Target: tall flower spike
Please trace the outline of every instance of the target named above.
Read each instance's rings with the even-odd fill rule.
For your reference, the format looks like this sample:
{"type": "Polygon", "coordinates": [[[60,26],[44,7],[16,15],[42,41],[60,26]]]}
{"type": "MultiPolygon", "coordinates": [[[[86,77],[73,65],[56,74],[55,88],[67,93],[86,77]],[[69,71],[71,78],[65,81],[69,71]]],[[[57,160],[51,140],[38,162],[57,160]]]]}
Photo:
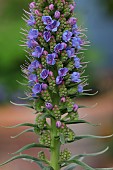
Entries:
{"type": "Polygon", "coordinates": [[[29,55],[29,64],[23,66],[22,68],[25,78],[27,78],[27,84],[28,92],[25,93],[30,100],[30,105],[24,105],[33,109],[34,109],[37,116],[34,124],[28,123],[20,124],[14,127],[23,126],[29,126],[33,129],[28,129],[21,133],[30,132],[35,132],[39,139],[39,144],[36,139],[35,143],[29,144],[25,146],[15,153],[21,153],[0,165],[3,165],[13,160],[21,158],[25,160],[30,160],[34,162],[39,165],[41,169],[46,170],[59,170],[63,168],[66,170],[70,170],[74,169],[77,165],[82,167],[82,169],[95,170],[92,168],[83,162],[82,163],[81,157],[83,158],[90,155],[95,156],[104,153],[108,148],[98,153],[77,155],[71,157],[71,152],[67,149],[60,151],[61,145],[67,144],[71,142],[85,138],[107,138],[112,136],[112,135],[104,137],[89,135],[77,136],[71,128],[67,125],[71,124],[86,123],[91,125],[91,123],[79,118],[79,110],[81,107],[75,102],[75,98],[80,96],[85,95],[84,88],[87,84],[87,79],[83,76],[84,70],[83,53],[81,57],[81,49],[83,51],[87,43],[86,36],[83,37],[84,33],[83,34],[77,24],[77,20],[74,16],[74,8],[76,5],[74,0],[35,0],[35,2],[31,2],[29,6],[29,12],[25,11],[27,26],[29,27],[28,32],[25,38],[26,49],[29,55]],[[44,152],[38,152],[38,158],[23,154],[21,154],[24,150],[36,147],[48,148],[50,152],[50,159],[49,161],[44,152]]]}

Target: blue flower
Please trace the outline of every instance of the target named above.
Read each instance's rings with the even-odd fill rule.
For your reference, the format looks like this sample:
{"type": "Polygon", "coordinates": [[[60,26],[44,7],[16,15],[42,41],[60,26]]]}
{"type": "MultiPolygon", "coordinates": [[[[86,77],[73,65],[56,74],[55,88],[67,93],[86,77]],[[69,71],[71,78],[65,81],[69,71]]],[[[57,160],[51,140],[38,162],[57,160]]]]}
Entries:
{"type": "Polygon", "coordinates": [[[37,38],[39,33],[37,29],[31,29],[28,34],[28,38],[32,40],[32,39],[36,39],[37,38]]]}
{"type": "Polygon", "coordinates": [[[26,43],[28,47],[29,48],[33,48],[37,45],[39,44],[34,40],[33,39],[29,39],[26,43]]]}
{"type": "Polygon", "coordinates": [[[53,105],[51,103],[47,102],[46,101],[45,105],[47,109],[51,110],[53,107],[53,105]]]}
{"type": "Polygon", "coordinates": [[[46,29],[52,31],[52,32],[56,32],[58,27],[59,27],[60,23],[59,21],[53,20],[51,24],[46,26],[46,29]]]}
{"type": "Polygon", "coordinates": [[[80,77],[80,73],[76,72],[73,72],[71,75],[71,79],[72,81],[77,83],[81,82],[80,77]]]}
{"type": "Polygon", "coordinates": [[[44,49],[45,48],[41,48],[40,46],[37,46],[34,51],[33,53],[32,51],[32,56],[35,57],[36,57],[40,58],[43,53],[44,49]]]}
{"type": "Polygon", "coordinates": [[[74,56],[73,59],[74,57],[74,65],[77,69],[83,66],[80,65],[80,59],[78,57],[74,56]]]}
{"type": "Polygon", "coordinates": [[[41,73],[40,72],[40,76],[43,80],[47,78],[49,74],[49,71],[47,69],[43,69],[41,73]]]}
{"type": "Polygon", "coordinates": [[[44,31],[43,36],[46,42],[49,42],[51,38],[51,33],[48,31],[44,31]]]}
{"type": "Polygon", "coordinates": [[[74,55],[75,51],[75,49],[73,48],[68,47],[66,50],[68,57],[70,58],[74,55]]]}
{"type": "Polygon", "coordinates": [[[79,84],[78,87],[78,92],[81,93],[83,92],[83,85],[79,84]]]}
{"type": "Polygon", "coordinates": [[[72,36],[72,32],[71,32],[67,30],[63,33],[62,38],[65,42],[71,41],[70,40],[72,36]]]}
{"type": "Polygon", "coordinates": [[[78,49],[78,50],[81,49],[82,42],[81,38],[77,37],[73,37],[72,42],[72,46],[78,49]]]}
{"type": "Polygon", "coordinates": [[[42,16],[42,20],[45,25],[48,25],[52,24],[52,18],[49,16],[42,16]]]}
{"type": "Polygon", "coordinates": [[[31,76],[30,74],[28,78],[30,82],[31,81],[37,82],[38,80],[37,76],[35,75],[37,74],[31,74],[31,76]]]}
{"type": "Polygon", "coordinates": [[[66,68],[60,68],[58,71],[59,76],[63,77],[66,76],[67,72],[68,72],[68,68],[64,67],[66,68]]]}
{"type": "Polygon", "coordinates": [[[31,72],[35,71],[34,70],[39,68],[40,63],[36,60],[35,60],[32,62],[31,63],[28,67],[28,70],[31,72]]]}
{"type": "Polygon", "coordinates": [[[64,47],[63,43],[59,43],[54,47],[54,50],[57,54],[58,53],[64,49],[64,47]]]}
{"type": "Polygon", "coordinates": [[[41,92],[42,88],[41,89],[41,84],[38,83],[36,84],[35,85],[32,90],[32,91],[34,94],[35,95],[41,92]]]}
{"type": "Polygon", "coordinates": [[[62,83],[63,79],[61,76],[57,76],[56,79],[56,84],[58,85],[62,83]]]}
{"type": "Polygon", "coordinates": [[[57,62],[55,61],[56,53],[51,53],[53,54],[48,54],[47,58],[46,59],[47,64],[52,65],[53,65],[57,62]]]}
{"type": "Polygon", "coordinates": [[[31,26],[35,25],[36,23],[34,16],[31,15],[29,20],[27,22],[28,25],[31,26]]]}

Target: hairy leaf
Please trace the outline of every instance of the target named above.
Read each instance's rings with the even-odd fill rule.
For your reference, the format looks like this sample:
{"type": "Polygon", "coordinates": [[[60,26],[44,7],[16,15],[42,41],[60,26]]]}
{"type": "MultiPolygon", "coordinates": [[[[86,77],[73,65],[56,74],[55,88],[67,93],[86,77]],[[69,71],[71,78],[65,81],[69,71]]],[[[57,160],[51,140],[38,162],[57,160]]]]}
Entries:
{"type": "Polygon", "coordinates": [[[23,106],[34,109],[33,106],[26,104],[18,104],[11,101],[9,102],[12,104],[18,106],[23,106]]]}
{"type": "Polygon", "coordinates": [[[37,127],[37,125],[36,124],[28,123],[20,123],[22,124],[18,124],[13,126],[2,126],[0,127],[7,128],[14,128],[24,126],[33,127],[37,127]]]}
{"type": "Polygon", "coordinates": [[[103,150],[99,152],[95,153],[85,154],[81,154],[73,156],[68,160],[71,160],[78,159],[82,157],[89,156],[97,156],[102,154],[106,152],[109,148],[108,146],[107,148],[106,148],[103,150]]]}
{"type": "Polygon", "coordinates": [[[101,136],[89,135],[85,135],[75,136],[75,137],[74,141],[84,139],[104,139],[113,137],[113,133],[112,135],[105,136],[101,136]]]}
{"type": "Polygon", "coordinates": [[[93,124],[84,120],[81,119],[81,120],[68,121],[66,121],[62,120],[63,123],[68,124],[75,124],[84,123],[94,126],[99,126],[101,124],[93,124]]]}
{"type": "Polygon", "coordinates": [[[33,129],[29,128],[31,129],[27,129],[14,136],[11,136],[11,138],[16,138],[27,132],[34,132],[34,129],[33,129]]]}
{"type": "Polygon", "coordinates": [[[11,154],[17,154],[26,150],[29,149],[36,147],[49,148],[51,147],[49,147],[41,144],[31,143],[33,144],[29,144],[23,147],[17,151],[11,154]]]}
{"type": "Polygon", "coordinates": [[[42,161],[32,156],[30,156],[26,154],[20,154],[22,155],[18,155],[13,157],[5,162],[4,161],[1,165],[0,163],[0,166],[2,166],[17,159],[26,159],[31,161],[34,162],[40,166],[40,168],[43,168],[44,167],[42,163],[44,163],[42,161]]]}

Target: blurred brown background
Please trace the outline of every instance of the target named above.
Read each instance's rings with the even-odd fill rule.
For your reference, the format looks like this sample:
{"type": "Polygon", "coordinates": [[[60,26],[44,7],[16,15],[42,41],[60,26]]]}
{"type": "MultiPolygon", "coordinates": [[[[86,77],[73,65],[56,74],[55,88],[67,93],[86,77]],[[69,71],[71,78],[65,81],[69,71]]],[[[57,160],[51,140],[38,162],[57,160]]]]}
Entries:
{"type": "MultiPolygon", "coordinates": [[[[113,134],[113,65],[113,7],[113,0],[83,0],[79,1],[77,0],[77,5],[76,12],[79,19],[79,24],[89,29],[87,33],[88,38],[91,42],[91,47],[85,53],[86,61],[91,61],[87,68],[86,72],[89,76],[89,88],[92,88],[94,92],[97,90],[100,92],[94,97],[87,97],[78,99],[77,103],[84,104],[91,106],[98,102],[97,108],[89,109],[80,109],[79,113],[81,117],[87,114],[86,120],[88,120],[94,123],[100,123],[101,121],[101,126],[97,127],[92,127],[88,125],[80,125],[72,126],[77,134],[85,134],[106,135],[113,134]]],[[[25,54],[21,47],[19,47],[21,36],[20,32],[20,28],[24,26],[24,23],[21,18],[23,13],[23,9],[28,9],[28,4],[31,0],[18,1],[20,0],[0,0],[0,57],[1,55],[0,64],[0,125],[8,126],[9,125],[15,125],[16,123],[29,122],[34,122],[35,115],[31,114],[34,112],[30,109],[28,109],[21,107],[17,107],[10,104],[10,100],[20,102],[16,96],[23,96],[24,89],[15,80],[22,80],[20,66],[24,62],[25,58],[25,54]]],[[[107,146],[111,146],[110,147],[109,151],[105,154],[101,156],[91,158],[87,158],[84,160],[94,167],[113,167],[113,138],[105,140],[82,140],[73,144],[69,146],[73,154],[82,153],[87,152],[87,153],[99,151],[107,146]]],[[[9,129],[0,128],[0,163],[6,160],[11,157],[11,153],[17,150],[23,146],[30,143],[37,142],[38,140],[37,136],[30,133],[25,134],[17,139],[12,139],[9,137],[15,135],[23,130],[23,128],[9,129]]],[[[24,170],[39,169],[34,163],[30,163],[22,160],[18,160],[2,167],[0,170],[24,170]]],[[[24,152],[36,156],[38,150],[34,149],[24,152]]]]}

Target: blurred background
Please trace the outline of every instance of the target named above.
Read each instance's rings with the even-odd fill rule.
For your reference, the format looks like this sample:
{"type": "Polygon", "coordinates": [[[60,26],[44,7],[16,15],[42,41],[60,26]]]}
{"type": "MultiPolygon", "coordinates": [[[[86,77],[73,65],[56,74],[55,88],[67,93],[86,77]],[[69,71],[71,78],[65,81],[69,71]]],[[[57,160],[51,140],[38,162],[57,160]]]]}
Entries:
{"type": "MultiPolygon", "coordinates": [[[[113,66],[113,0],[80,0],[76,0],[77,4],[76,11],[76,15],[78,19],[79,25],[83,27],[88,28],[87,36],[91,43],[91,45],[85,53],[85,57],[86,61],[90,61],[86,72],[89,76],[89,87],[93,89],[93,93],[97,90],[100,92],[94,97],[87,97],[78,99],[77,104],[85,104],[89,106],[93,105],[98,102],[97,108],[89,109],[83,109],[79,110],[81,118],[82,117],[87,114],[86,120],[92,121],[94,123],[100,123],[101,121],[102,126],[93,128],[85,125],[79,126],[72,126],[77,134],[83,134],[108,135],[113,133],[113,66]]],[[[23,9],[28,10],[28,4],[31,0],[18,1],[20,0],[0,0],[0,57],[0,124],[5,126],[9,125],[13,125],[17,123],[27,122],[33,122],[35,115],[32,114],[33,111],[25,108],[16,107],[11,105],[9,101],[18,101],[17,96],[22,96],[23,94],[24,88],[15,81],[17,80],[22,81],[20,66],[25,60],[25,53],[19,45],[21,37],[20,30],[21,27],[24,27],[24,23],[21,18],[23,13],[23,9]]],[[[101,156],[94,158],[88,158],[84,160],[94,167],[113,167],[113,137],[112,139],[102,140],[85,140],[75,143],[71,146],[69,146],[73,153],[94,152],[102,149],[109,145],[110,147],[109,151],[105,154],[101,156]]],[[[8,129],[0,128],[0,163],[11,157],[10,154],[26,144],[37,141],[37,137],[35,135],[29,134],[24,135],[17,139],[12,139],[9,137],[15,135],[24,128],[12,129],[8,129]]],[[[27,169],[28,170],[33,169],[37,169],[36,165],[20,160],[14,162],[1,168],[0,170],[21,170],[27,169]]],[[[37,151],[31,150],[24,153],[31,153],[36,156],[37,151]]]]}

